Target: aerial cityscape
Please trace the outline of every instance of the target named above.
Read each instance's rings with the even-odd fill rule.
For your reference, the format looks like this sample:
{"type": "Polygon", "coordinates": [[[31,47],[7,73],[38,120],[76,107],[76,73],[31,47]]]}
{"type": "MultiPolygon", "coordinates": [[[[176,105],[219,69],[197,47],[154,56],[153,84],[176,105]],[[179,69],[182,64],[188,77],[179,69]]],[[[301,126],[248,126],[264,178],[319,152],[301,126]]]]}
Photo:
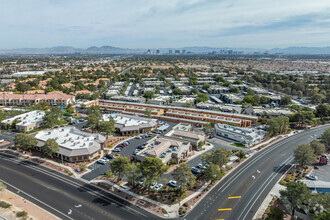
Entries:
{"type": "Polygon", "coordinates": [[[330,2],[318,0],[312,2],[292,0],[267,1],[255,0],[239,1],[184,0],[153,1],[149,0],[95,1],[18,0],[14,1],[1,1],[0,76],[0,219],[63,220],[121,219],[244,220],[260,219],[271,220],[291,219],[308,220],[330,220],[330,2]]]}

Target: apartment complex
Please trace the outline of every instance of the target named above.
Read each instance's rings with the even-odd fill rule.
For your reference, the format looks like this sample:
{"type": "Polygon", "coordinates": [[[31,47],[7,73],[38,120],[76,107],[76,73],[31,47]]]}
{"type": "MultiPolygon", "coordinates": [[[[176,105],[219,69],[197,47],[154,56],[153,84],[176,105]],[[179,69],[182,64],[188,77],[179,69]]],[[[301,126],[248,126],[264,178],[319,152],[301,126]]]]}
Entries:
{"type": "Polygon", "coordinates": [[[188,123],[196,125],[202,125],[211,122],[226,124],[233,124],[240,127],[249,127],[254,123],[258,121],[258,117],[249,115],[230,113],[225,112],[208,110],[179,107],[157,105],[138,103],[127,103],[118,101],[104,100],[96,100],[85,103],[86,107],[98,105],[102,109],[115,112],[127,114],[132,114],[143,115],[148,107],[152,112],[152,117],[155,118],[179,122],[188,123]]]}
{"type": "Polygon", "coordinates": [[[103,149],[106,138],[99,134],[92,134],[83,132],[73,127],[70,126],[68,127],[46,130],[38,132],[35,136],[39,142],[36,148],[36,150],[42,151],[42,147],[48,139],[55,139],[58,144],[60,148],[58,152],[54,153],[54,156],[60,159],[71,162],[83,161],[87,160],[92,159],[100,155],[101,150],[103,149]]]}
{"type": "Polygon", "coordinates": [[[22,132],[26,132],[31,131],[37,128],[39,128],[43,120],[45,113],[44,111],[36,110],[34,111],[33,111],[15,116],[11,118],[3,120],[2,123],[4,126],[8,127],[12,125],[13,123],[17,123],[15,125],[16,130],[22,132]]]}
{"type": "Polygon", "coordinates": [[[0,97],[0,105],[5,106],[28,106],[38,104],[41,102],[46,102],[51,106],[66,106],[69,104],[73,104],[75,101],[75,96],[71,95],[66,95],[68,94],[53,92],[55,93],[41,94],[1,94],[0,97]]]}

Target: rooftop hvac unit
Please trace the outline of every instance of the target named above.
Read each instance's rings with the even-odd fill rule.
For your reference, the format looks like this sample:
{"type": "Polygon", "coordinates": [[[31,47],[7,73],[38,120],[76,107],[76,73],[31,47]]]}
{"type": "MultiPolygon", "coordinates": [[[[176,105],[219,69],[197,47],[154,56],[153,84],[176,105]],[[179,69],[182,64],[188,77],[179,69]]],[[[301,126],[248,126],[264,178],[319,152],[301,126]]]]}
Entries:
{"type": "Polygon", "coordinates": [[[68,137],[70,135],[68,133],[64,136],[68,137]]]}
{"type": "Polygon", "coordinates": [[[52,133],[49,131],[48,134],[49,135],[52,133]]]}
{"type": "Polygon", "coordinates": [[[58,137],[53,138],[56,140],[58,140],[58,137]]]}

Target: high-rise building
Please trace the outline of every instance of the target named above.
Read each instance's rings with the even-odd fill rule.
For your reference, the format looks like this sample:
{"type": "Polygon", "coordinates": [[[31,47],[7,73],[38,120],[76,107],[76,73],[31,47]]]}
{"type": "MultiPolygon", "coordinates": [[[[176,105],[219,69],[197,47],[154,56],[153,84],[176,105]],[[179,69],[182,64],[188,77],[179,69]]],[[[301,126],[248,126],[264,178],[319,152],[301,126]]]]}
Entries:
{"type": "Polygon", "coordinates": [[[182,50],[182,54],[186,54],[186,50],[182,50]]]}
{"type": "Polygon", "coordinates": [[[175,50],[175,54],[180,54],[180,50],[175,50]]]}
{"type": "Polygon", "coordinates": [[[158,48],[156,51],[156,54],[160,54],[160,50],[158,48]]]}
{"type": "Polygon", "coordinates": [[[169,50],[169,54],[172,54],[174,52],[171,50],[169,50]]]}

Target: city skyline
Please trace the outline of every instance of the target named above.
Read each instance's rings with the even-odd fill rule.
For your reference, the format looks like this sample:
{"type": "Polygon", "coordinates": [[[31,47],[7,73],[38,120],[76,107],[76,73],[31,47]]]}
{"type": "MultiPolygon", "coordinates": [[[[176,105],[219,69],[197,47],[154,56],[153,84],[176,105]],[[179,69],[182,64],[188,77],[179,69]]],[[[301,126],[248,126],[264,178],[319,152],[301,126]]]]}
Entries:
{"type": "Polygon", "coordinates": [[[158,2],[146,0],[136,1],[95,1],[42,1],[38,0],[30,1],[19,1],[2,2],[0,24],[4,33],[0,36],[0,49],[33,48],[39,48],[65,45],[80,48],[86,48],[92,46],[110,45],[123,48],[174,48],[192,46],[222,47],[241,48],[261,48],[268,49],[278,47],[302,46],[315,47],[324,47],[330,45],[330,16],[327,12],[330,8],[330,2],[320,0],[315,2],[287,1],[266,2],[258,0],[248,1],[238,1],[234,3],[230,1],[198,0],[191,1],[183,0],[172,0],[164,2],[158,2]]]}

